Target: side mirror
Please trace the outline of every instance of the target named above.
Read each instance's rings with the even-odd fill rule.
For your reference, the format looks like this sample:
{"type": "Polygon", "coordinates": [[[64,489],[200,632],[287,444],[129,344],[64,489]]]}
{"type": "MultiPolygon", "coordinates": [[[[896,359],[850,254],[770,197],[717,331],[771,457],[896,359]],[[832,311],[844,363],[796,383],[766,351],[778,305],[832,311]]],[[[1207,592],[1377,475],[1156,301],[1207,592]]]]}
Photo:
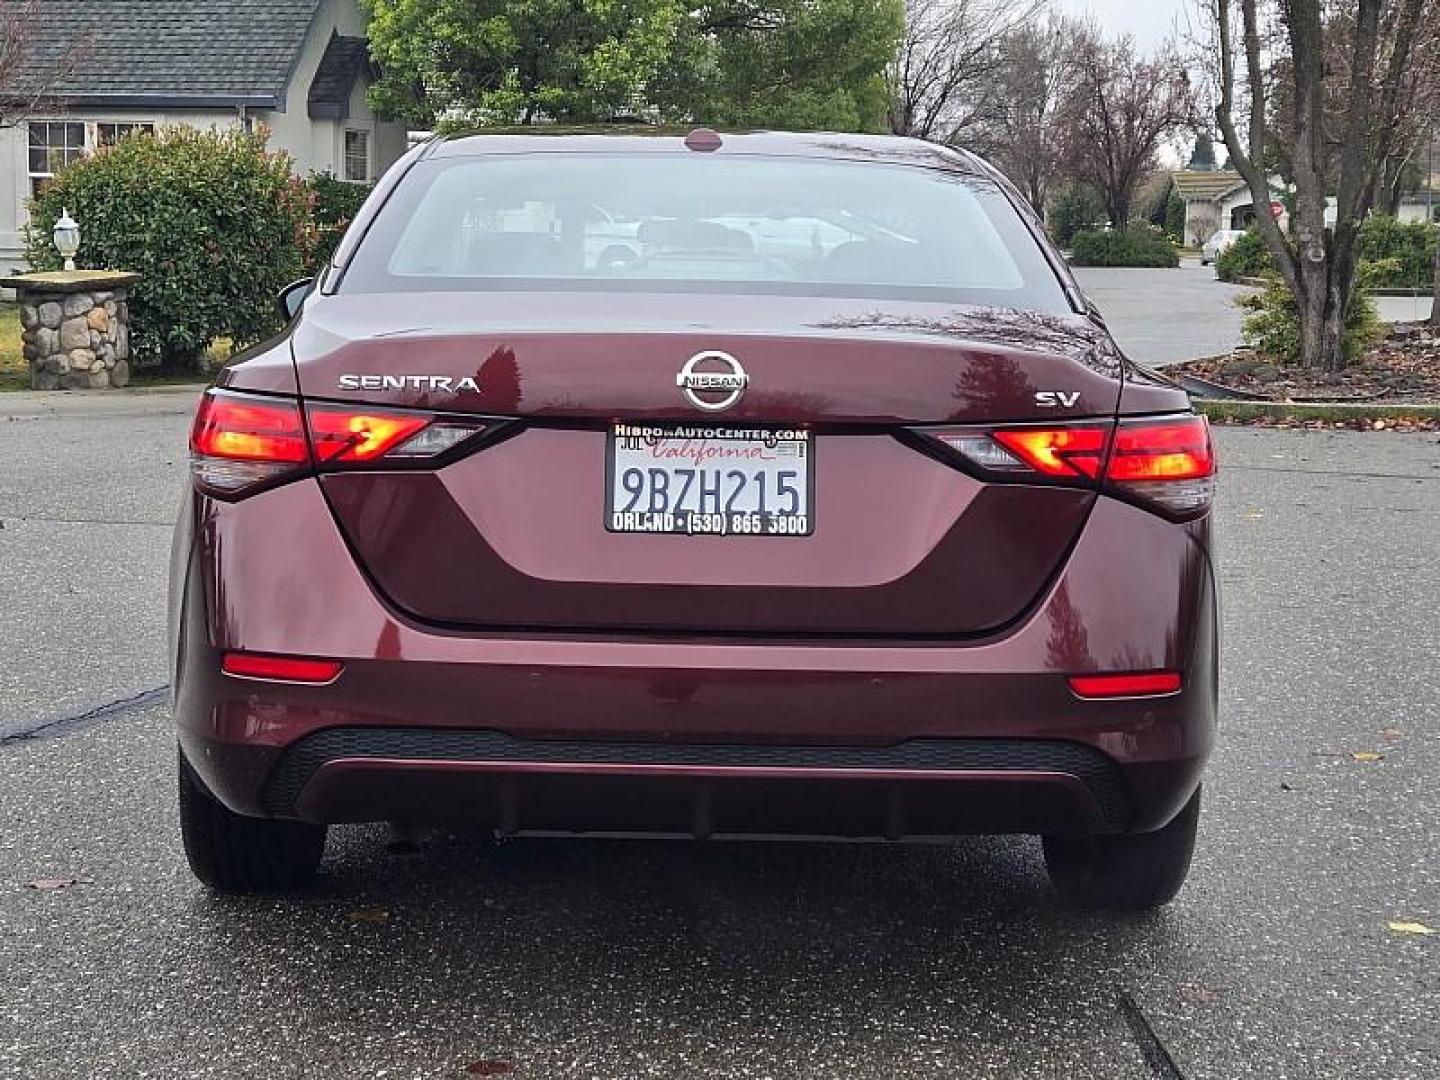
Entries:
{"type": "Polygon", "coordinates": [[[287,324],[294,320],[298,315],[305,301],[314,289],[317,281],[313,278],[306,278],[293,282],[282,289],[277,298],[278,308],[284,320],[287,324]]]}

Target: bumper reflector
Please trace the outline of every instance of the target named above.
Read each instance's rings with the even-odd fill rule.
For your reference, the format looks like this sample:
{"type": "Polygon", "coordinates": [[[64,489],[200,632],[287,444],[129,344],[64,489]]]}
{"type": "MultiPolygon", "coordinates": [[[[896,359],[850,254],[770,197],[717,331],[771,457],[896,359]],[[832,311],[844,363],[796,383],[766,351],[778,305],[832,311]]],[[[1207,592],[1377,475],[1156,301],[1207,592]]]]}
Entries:
{"type": "Polygon", "coordinates": [[[222,672],[234,677],[272,681],[312,684],[326,684],[337,678],[344,666],[338,661],[234,652],[227,652],[222,659],[222,672]]]}
{"type": "Polygon", "coordinates": [[[1073,693],[1080,698],[1109,698],[1163,696],[1179,692],[1182,687],[1182,678],[1178,672],[1149,672],[1078,676],[1071,676],[1068,682],[1073,693]]]}

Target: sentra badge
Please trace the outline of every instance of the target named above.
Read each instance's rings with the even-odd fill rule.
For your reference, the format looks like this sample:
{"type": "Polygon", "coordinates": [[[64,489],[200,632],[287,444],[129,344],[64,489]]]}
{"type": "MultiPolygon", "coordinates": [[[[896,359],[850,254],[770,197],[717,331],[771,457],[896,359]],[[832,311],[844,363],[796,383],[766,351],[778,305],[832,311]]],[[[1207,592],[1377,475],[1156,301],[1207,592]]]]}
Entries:
{"type": "Polygon", "coordinates": [[[340,390],[389,391],[400,391],[409,390],[445,393],[481,393],[477,379],[470,377],[456,377],[437,375],[342,374],[339,378],[340,390]]]}

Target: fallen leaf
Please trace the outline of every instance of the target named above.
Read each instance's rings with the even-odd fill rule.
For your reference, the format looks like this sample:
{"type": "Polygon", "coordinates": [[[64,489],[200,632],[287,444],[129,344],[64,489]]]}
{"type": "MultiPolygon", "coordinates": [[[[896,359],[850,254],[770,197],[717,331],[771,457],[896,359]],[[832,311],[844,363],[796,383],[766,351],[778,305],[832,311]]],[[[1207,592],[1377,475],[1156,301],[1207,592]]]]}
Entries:
{"type": "Polygon", "coordinates": [[[1221,994],[1220,990],[1201,985],[1189,985],[1181,987],[1180,993],[1182,998],[1188,1001],[1205,1004],[1212,1002],[1219,998],[1221,994]]]}
{"type": "Polygon", "coordinates": [[[354,910],[350,912],[347,917],[350,922],[360,924],[380,924],[389,920],[391,912],[387,909],[382,907],[371,907],[354,910]]]}
{"type": "Polygon", "coordinates": [[[77,885],[93,883],[92,879],[73,877],[57,878],[39,879],[26,883],[26,887],[38,891],[57,891],[66,889],[77,885]]]}
{"type": "Polygon", "coordinates": [[[1253,511],[1251,512],[1246,512],[1243,516],[1244,518],[1253,520],[1257,519],[1261,519],[1265,516],[1263,511],[1253,511]]]}
{"type": "Polygon", "coordinates": [[[1406,934],[1427,936],[1434,935],[1440,932],[1422,923],[1410,921],[1390,921],[1387,925],[1392,932],[1406,934]]]}
{"type": "Polygon", "coordinates": [[[491,1060],[483,1060],[470,1064],[465,1070],[467,1074],[479,1076],[495,1076],[513,1073],[514,1069],[510,1063],[491,1060]]]}
{"type": "Polygon", "coordinates": [[[1381,736],[1388,741],[1392,741],[1403,736],[1403,731],[1396,728],[1386,728],[1381,730],[1381,736]]]}
{"type": "Polygon", "coordinates": [[[1351,753],[1352,759],[1358,762],[1377,762],[1384,759],[1384,755],[1373,751],[1355,751],[1351,753]]]}

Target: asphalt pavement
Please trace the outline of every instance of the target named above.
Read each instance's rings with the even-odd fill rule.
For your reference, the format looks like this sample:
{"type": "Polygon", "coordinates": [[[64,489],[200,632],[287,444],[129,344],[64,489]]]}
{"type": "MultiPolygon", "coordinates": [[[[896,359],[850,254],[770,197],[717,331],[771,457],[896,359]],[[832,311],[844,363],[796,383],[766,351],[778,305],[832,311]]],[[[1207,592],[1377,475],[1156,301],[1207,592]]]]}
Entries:
{"type": "Polygon", "coordinates": [[[370,1077],[1123,1078],[1432,1078],[1440,1075],[1440,938],[1393,932],[1389,921],[1440,927],[1440,695],[1434,659],[1440,592],[1440,443],[1435,436],[1221,430],[1220,566],[1224,594],[1223,737],[1209,774],[1199,852],[1190,884],[1169,910],[1140,918],[1072,914],[1050,897],[1035,841],[974,839],[953,848],[524,841],[442,835],[409,850],[378,827],[335,830],[318,892],[276,899],[215,899],[189,877],[179,849],[173,791],[174,747],[164,700],[133,694],[164,684],[163,579],[190,398],[30,409],[37,417],[0,419],[0,1042],[0,1077],[370,1077]]]}
{"type": "Polygon", "coordinates": [[[1133,359],[1150,366],[1160,366],[1227,351],[1239,344],[1243,311],[1234,304],[1235,298],[1255,290],[1216,281],[1213,267],[1202,267],[1197,259],[1184,259],[1177,269],[1147,269],[1074,267],[1074,272],[1082,288],[1101,310],[1118,343],[1133,359]]]}

